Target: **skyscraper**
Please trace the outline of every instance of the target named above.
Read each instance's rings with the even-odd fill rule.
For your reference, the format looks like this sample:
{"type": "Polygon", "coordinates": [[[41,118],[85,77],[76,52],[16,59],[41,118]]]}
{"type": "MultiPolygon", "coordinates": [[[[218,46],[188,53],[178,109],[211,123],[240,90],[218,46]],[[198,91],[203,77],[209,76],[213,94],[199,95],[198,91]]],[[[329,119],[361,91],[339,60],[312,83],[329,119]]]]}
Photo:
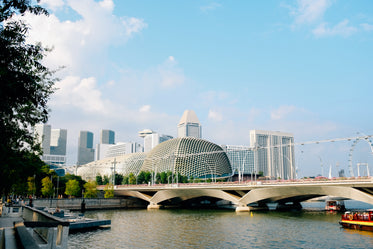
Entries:
{"type": "Polygon", "coordinates": [[[80,131],[80,133],[78,143],[78,158],[77,165],[81,165],[94,161],[94,157],[93,140],[93,133],[88,131],[80,131]]]}
{"type": "Polygon", "coordinates": [[[173,137],[168,135],[164,135],[156,133],[151,133],[153,134],[149,134],[144,137],[144,152],[148,152],[152,150],[154,147],[163,142],[168,140],[173,139],[173,137]]]}
{"type": "Polygon", "coordinates": [[[296,177],[295,172],[294,145],[294,138],[293,134],[280,132],[268,131],[254,130],[250,130],[250,146],[254,148],[255,168],[256,173],[263,172],[263,175],[269,177],[279,179],[293,179],[296,177]]]}
{"type": "Polygon", "coordinates": [[[193,110],[186,110],[183,114],[177,127],[178,129],[178,137],[189,137],[202,138],[202,128],[197,116],[193,110]]]}
{"type": "Polygon", "coordinates": [[[39,144],[41,144],[43,155],[50,154],[51,135],[51,125],[43,124],[36,124],[34,128],[34,132],[36,136],[36,139],[39,144]]]}
{"type": "Polygon", "coordinates": [[[66,155],[67,137],[67,130],[65,129],[53,129],[51,130],[50,149],[50,154],[53,155],[66,155]]]}
{"type": "Polygon", "coordinates": [[[36,141],[41,144],[43,155],[42,153],[41,159],[46,163],[60,175],[64,175],[64,170],[58,168],[66,164],[66,155],[67,133],[67,129],[51,129],[51,126],[46,124],[37,124],[34,128],[34,132],[36,136],[36,141]]]}
{"type": "Polygon", "coordinates": [[[101,133],[100,144],[115,144],[115,132],[111,130],[103,130],[105,129],[101,130],[101,133]]]}

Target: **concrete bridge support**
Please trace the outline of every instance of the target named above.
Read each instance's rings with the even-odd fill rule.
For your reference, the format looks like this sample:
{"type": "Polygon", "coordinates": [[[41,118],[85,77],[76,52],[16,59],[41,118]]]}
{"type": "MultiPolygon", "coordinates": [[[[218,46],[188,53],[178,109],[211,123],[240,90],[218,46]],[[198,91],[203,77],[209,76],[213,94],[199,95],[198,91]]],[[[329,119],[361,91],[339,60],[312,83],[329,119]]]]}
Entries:
{"type": "Polygon", "coordinates": [[[247,205],[243,203],[239,203],[236,208],[235,211],[238,212],[249,212],[250,210],[250,209],[247,205]]]}
{"type": "Polygon", "coordinates": [[[148,210],[155,210],[153,209],[157,210],[161,208],[162,206],[152,202],[150,202],[150,203],[147,207],[148,210]]]}

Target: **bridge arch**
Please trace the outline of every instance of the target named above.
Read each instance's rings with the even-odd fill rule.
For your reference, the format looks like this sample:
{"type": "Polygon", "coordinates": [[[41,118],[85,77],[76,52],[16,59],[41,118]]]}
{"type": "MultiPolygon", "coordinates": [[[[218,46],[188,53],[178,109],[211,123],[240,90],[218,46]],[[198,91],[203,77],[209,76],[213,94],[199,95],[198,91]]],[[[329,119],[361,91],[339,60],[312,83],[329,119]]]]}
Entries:
{"type": "Polygon", "coordinates": [[[184,201],[190,199],[206,196],[208,197],[212,197],[220,199],[229,201],[235,204],[238,204],[240,197],[228,193],[222,190],[212,189],[175,189],[169,190],[162,190],[157,192],[150,200],[151,203],[160,203],[166,200],[169,200],[177,197],[184,201]]]}
{"type": "Polygon", "coordinates": [[[238,201],[241,203],[245,203],[246,205],[262,201],[271,201],[278,202],[282,200],[295,200],[300,202],[309,199],[320,196],[331,196],[340,197],[344,198],[351,199],[363,202],[373,204],[373,195],[352,187],[334,186],[299,186],[295,188],[291,186],[278,186],[280,187],[254,189],[249,192],[245,195],[238,201]]]}

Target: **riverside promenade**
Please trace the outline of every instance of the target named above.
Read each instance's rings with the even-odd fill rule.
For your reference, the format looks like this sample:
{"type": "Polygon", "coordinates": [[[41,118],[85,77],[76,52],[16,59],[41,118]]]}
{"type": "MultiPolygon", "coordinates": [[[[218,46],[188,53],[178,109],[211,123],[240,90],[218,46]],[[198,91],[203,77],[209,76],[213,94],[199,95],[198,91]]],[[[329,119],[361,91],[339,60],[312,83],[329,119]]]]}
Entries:
{"type": "Polygon", "coordinates": [[[15,224],[23,221],[23,218],[21,217],[17,214],[12,213],[8,213],[9,209],[5,208],[5,206],[0,201],[0,248],[9,249],[13,249],[20,248],[17,246],[16,233],[14,227],[15,224]]]}

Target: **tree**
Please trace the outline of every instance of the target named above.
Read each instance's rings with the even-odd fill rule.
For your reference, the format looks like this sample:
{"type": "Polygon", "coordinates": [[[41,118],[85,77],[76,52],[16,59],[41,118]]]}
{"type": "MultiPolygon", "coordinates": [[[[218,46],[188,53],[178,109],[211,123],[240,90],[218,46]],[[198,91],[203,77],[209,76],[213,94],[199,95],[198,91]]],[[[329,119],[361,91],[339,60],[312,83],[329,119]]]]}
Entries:
{"type": "Polygon", "coordinates": [[[94,181],[88,181],[88,182],[84,184],[85,191],[84,193],[84,197],[87,198],[96,198],[97,196],[97,183],[94,181]]]}
{"type": "Polygon", "coordinates": [[[41,191],[43,196],[47,196],[48,197],[52,196],[54,192],[53,187],[54,187],[52,182],[49,177],[46,177],[42,179],[42,187],[41,191]]]}
{"type": "Polygon", "coordinates": [[[114,196],[114,188],[112,184],[107,184],[104,189],[105,195],[104,193],[104,198],[113,198],[114,196]]]}
{"type": "Polygon", "coordinates": [[[122,184],[123,179],[123,175],[119,174],[116,173],[115,176],[115,185],[119,185],[122,184]]]}
{"type": "Polygon", "coordinates": [[[132,173],[130,173],[128,177],[129,177],[128,183],[131,184],[136,184],[136,176],[132,173]]]}
{"type": "Polygon", "coordinates": [[[36,190],[35,179],[34,177],[28,177],[27,184],[27,193],[30,195],[34,195],[36,190]]]}
{"type": "Polygon", "coordinates": [[[160,182],[163,184],[167,183],[167,176],[166,172],[161,172],[160,175],[160,182]]]}
{"type": "Polygon", "coordinates": [[[50,96],[54,91],[53,86],[56,79],[53,78],[53,72],[43,65],[42,61],[47,51],[41,44],[27,44],[26,39],[29,28],[24,22],[13,20],[12,17],[15,14],[23,14],[27,11],[37,15],[42,14],[47,14],[47,11],[39,6],[32,4],[32,1],[20,0],[1,0],[0,5],[0,98],[0,172],[0,191],[6,194],[15,183],[26,183],[28,177],[34,175],[37,170],[36,166],[41,166],[41,161],[39,157],[34,154],[40,151],[40,145],[36,144],[31,127],[38,123],[46,122],[48,118],[48,108],[47,103],[50,96]]]}
{"type": "Polygon", "coordinates": [[[122,185],[128,185],[129,183],[129,177],[128,176],[124,176],[123,178],[122,185]]]}
{"type": "Polygon", "coordinates": [[[74,179],[75,180],[70,180],[66,183],[66,187],[65,194],[69,196],[76,196],[80,195],[81,187],[80,189],[79,183],[78,181],[74,179]]]}
{"type": "Polygon", "coordinates": [[[101,175],[97,175],[96,177],[96,181],[97,185],[103,185],[103,180],[101,175]]]}
{"type": "Polygon", "coordinates": [[[104,185],[105,185],[109,184],[110,180],[108,176],[106,175],[104,175],[103,184],[104,185]]]}

